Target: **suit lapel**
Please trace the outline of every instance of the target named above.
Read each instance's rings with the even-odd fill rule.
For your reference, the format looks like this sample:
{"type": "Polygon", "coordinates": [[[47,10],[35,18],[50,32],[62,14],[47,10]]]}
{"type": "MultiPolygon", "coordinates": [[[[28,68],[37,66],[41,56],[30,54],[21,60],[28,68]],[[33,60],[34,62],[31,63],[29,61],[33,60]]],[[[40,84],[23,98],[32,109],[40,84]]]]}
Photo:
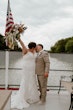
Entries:
{"type": "Polygon", "coordinates": [[[42,55],[43,51],[41,52],[40,53],[38,56],[42,55]]]}
{"type": "Polygon", "coordinates": [[[43,53],[41,52],[40,52],[39,56],[43,53]]]}

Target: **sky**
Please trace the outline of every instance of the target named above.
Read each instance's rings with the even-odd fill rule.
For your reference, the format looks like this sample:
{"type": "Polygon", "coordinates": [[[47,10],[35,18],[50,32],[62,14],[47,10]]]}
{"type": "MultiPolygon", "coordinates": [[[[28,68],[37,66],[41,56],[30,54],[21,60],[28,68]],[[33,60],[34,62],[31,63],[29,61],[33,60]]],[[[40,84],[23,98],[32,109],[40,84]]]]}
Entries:
{"type": "MultiPolygon", "coordinates": [[[[43,44],[44,48],[44,49],[49,50],[58,40],[68,38],[73,36],[73,0],[10,0],[10,4],[12,15],[13,13],[14,22],[16,23],[20,23],[25,24],[26,27],[27,25],[27,30],[21,36],[21,38],[25,44],[26,45],[28,45],[28,43],[33,41],[37,43],[37,44],[39,43],[43,44]]],[[[5,31],[6,20],[7,8],[8,0],[0,0],[0,32],[3,36],[5,31]]]]}

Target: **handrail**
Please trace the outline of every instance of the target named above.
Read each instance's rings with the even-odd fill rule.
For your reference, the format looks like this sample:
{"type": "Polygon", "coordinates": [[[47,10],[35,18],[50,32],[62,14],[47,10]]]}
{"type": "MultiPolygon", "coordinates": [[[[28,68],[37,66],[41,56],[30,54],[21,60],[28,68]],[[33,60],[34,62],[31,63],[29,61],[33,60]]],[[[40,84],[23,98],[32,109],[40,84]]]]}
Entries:
{"type": "MultiPolygon", "coordinates": [[[[8,84],[8,85],[7,89],[18,90],[20,85],[18,85],[8,84]],[[13,88],[13,86],[14,86],[14,87],[13,88]]],[[[47,84],[47,91],[52,90],[60,90],[58,88],[60,87],[58,86],[48,86],[47,84]],[[51,87],[53,88],[50,88],[51,87]]],[[[0,84],[0,89],[5,89],[5,84],[0,84]]],[[[61,87],[61,90],[65,90],[65,89],[61,87]]],[[[38,85],[37,86],[38,88],[38,85]]]]}
{"type": "MultiPolygon", "coordinates": [[[[73,72],[73,70],[67,70],[55,69],[51,69],[48,71],[66,71],[73,72]]],[[[10,70],[22,70],[22,68],[7,68],[10,70]]],[[[1,67],[0,69],[5,69],[3,66],[3,68],[1,67]]]]}
{"type": "MultiPolygon", "coordinates": [[[[65,90],[62,86],[61,88],[61,84],[57,86],[50,85],[50,86],[47,85],[48,88],[46,89],[50,88],[50,90],[58,90],[59,92],[60,89],[65,90]]],[[[73,70],[63,70],[59,69],[61,70],[57,69],[51,69],[48,71],[62,71],[69,72],[73,72],[73,70]]],[[[13,84],[8,84],[8,89],[11,88],[12,85],[12,87],[15,86],[13,87],[17,86],[18,89],[19,87],[19,85],[15,85],[16,84],[11,85],[13,84]]],[[[9,67],[8,70],[22,70],[22,68],[13,68],[9,67]]],[[[1,89],[2,88],[5,87],[5,84],[0,84],[1,89]]],[[[1,67],[0,70],[5,70],[5,67],[1,67]]],[[[63,78],[67,76],[62,76],[59,78],[63,78]]],[[[69,76],[68,75],[68,77],[69,77],[69,76]]]]}
{"type": "MultiPolygon", "coordinates": [[[[10,70],[22,70],[22,68],[7,68],[10,70]]],[[[1,69],[6,69],[4,68],[0,68],[1,69]]]]}

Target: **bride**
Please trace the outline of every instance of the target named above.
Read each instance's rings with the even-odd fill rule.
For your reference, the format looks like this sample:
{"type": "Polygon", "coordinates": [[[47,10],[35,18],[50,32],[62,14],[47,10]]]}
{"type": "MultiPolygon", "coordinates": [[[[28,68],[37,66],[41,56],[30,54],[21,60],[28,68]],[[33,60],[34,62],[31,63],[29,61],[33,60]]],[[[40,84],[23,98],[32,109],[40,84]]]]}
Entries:
{"type": "Polygon", "coordinates": [[[22,77],[19,90],[17,93],[11,96],[11,108],[23,109],[24,108],[29,107],[30,104],[35,103],[39,101],[39,95],[37,87],[36,77],[35,72],[35,61],[36,55],[35,51],[36,47],[36,43],[32,42],[31,41],[28,45],[28,50],[21,39],[20,37],[19,40],[19,41],[22,47],[23,57],[23,68],[22,77]]]}

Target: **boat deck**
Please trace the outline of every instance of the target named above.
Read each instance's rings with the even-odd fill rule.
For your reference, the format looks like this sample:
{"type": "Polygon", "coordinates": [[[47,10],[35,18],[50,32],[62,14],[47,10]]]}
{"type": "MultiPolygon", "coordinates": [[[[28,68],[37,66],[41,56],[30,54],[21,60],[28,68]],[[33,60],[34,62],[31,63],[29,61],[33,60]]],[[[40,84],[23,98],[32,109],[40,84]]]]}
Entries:
{"type": "MultiPolygon", "coordinates": [[[[71,99],[70,93],[69,93],[66,91],[60,91],[59,95],[58,92],[58,91],[48,91],[47,94],[47,99],[45,104],[41,105],[37,104],[38,103],[30,105],[28,108],[24,108],[23,110],[69,110],[70,102],[70,97],[71,99]]],[[[13,110],[19,110],[17,109],[10,109],[13,110]]]]}

